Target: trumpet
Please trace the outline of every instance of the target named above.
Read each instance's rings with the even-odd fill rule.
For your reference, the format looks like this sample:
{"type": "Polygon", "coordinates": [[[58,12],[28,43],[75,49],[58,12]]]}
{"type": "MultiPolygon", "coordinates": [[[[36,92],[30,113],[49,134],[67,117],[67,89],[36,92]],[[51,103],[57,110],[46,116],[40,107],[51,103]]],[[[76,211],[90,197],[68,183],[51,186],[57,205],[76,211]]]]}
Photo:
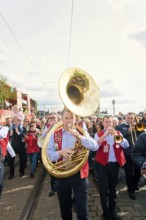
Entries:
{"type": "Polygon", "coordinates": [[[132,142],[133,146],[134,145],[136,140],[137,140],[137,133],[135,132],[141,132],[145,131],[146,125],[145,127],[144,123],[140,123],[136,115],[134,114],[135,119],[135,123],[134,124],[132,123],[128,124],[130,125],[130,130],[132,142]]]}
{"type": "Polygon", "coordinates": [[[144,124],[145,123],[137,123],[135,126],[136,131],[141,132],[143,132],[146,128],[144,124]]]}
{"type": "Polygon", "coordinates": [[[123,140],[123,136],[119,134],[117,134],[116,130],[113,128],[111,128],[109,133],[114,136],[114,141],[116,144],[120,144],[123,140]]]}
{"type": "Polygon", "coordinates": [[[119,144],[120,143],[124,140],[123,139],[122,135],[115,135],[114,138],[115,143],[119,144]]]}

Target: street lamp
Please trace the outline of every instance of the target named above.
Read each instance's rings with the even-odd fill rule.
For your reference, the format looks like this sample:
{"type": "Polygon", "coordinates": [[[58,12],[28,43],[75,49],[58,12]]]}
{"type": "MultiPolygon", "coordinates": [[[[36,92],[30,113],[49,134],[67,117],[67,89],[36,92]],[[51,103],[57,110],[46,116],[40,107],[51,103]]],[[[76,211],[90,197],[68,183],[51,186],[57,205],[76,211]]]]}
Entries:
{"type": "Polygon", "coordinates": [[[115,115],[115,100],[112,101],[113,107],[113,115],[115,115]]]}

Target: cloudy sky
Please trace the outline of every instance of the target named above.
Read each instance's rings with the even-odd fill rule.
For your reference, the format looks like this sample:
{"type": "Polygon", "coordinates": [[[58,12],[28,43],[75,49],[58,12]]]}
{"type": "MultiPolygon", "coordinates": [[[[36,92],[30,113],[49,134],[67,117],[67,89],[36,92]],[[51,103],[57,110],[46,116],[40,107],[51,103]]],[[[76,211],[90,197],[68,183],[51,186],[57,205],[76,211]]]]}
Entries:
{"type": "Polygon", "coordinates": [[[129,111],[137,112],[142,111],[146,108],[145,94],[146,90],[146,11],[146,0],[46,0],[0,0],[0,74],[6,76],[9,82],[24,92],[29,94],[33,99],[37,100],[39,109],[47,108],[62,108],[62,103],[58,90],[58,81],[63,71],[69,67],[78,67],[83,69],[93,76],[98,86],[100,93],[100,107],[101,111],[107,110],[111,115],[113,111],[112,99],[116,101],[115,108],[116,113],[121,112],[126,113],[129,111]],[[72,16],[72,24],[71,21],[71,14],[72,16]]]}

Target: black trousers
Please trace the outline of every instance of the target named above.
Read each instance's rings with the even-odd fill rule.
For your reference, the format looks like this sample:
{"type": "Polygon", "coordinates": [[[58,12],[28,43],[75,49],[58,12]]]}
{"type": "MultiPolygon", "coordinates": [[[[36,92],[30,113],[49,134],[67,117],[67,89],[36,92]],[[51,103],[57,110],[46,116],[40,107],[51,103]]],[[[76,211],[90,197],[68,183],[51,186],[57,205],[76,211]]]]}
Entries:
{"type": "MultiPolygon", "coordinates": [[[[19,155],[19,172],[20,174],[24,174],[24,173],[26,166],[27,160],[27,156],[25,147],[20,147],[18,148],[13,148],[15,152],[15,153],[19,155]]],[[[15,157],[11,158],[10,156],[9,158],[10,174],[10,176],[14,176],[15,170],[14,161],[15,163],[15,157]]]]}
{"type": "Polygon", "coordinates": [[[116,187],[118,179],[120,165],[116,162],[111,162],[104,166],[99,163],[95,162],[95,166],[98,174],[100,196],[101,204],[103,212],[103,216],[109,218],[110,218],[112,212],[113,213],[115,211],[116,205],[115,199],[116,197],[116,187]]]}
{"type": "Polygon", "coordinates": [[[125,175],[127,187],[128,188],[128,192],[133,192],[135,191],[135,187],[137,186],[141,176],[140,169],[132,160],[130,155],[126,155],[125,158],[126,158],[126,162],[124,166],[125,175]]]}
{"type": "Polygon", "coordinates": [[[56,191],[57,183],[57,178],[53,176],[50,174],[50,180],[51,186],[51,190],[56,191]]]}
{"type": "Polygon", "coordinates": [[[88,179],[81,179],[80,177],[80,173],[78,173],[74,175],[73,176],[61,179],[57,179],[57,193],[58,195],[61,212],[61,214],[62,220],[72,220],[72,190],[73,192],[75,197],[75,201],[77,218],[79,220],[88,220],[88,179]]]}

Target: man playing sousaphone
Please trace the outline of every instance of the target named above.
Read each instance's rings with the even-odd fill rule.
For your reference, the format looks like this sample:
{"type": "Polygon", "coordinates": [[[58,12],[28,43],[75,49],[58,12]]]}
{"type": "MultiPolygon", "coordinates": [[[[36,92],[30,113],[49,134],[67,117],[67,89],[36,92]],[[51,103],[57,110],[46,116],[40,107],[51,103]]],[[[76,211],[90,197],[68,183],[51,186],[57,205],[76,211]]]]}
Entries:
{"type": "MultiPolygon", "coordinates": [[[[97,142],[91,137],[88,134],[85,138],[75,127],[76,120],[76,116],[71,111],[66,109],[64,112],[62,119],[63,124],[61,128],[59,128],[52,133],[50,140],[48,144],[47,152],[49,159],[53,162],[71,160],[74,155],[76,142],[80,141],[84,147],[93,151],[97,150],[98,146],[97,142]]],[[[73,190],[75,198],[76,209],[77,219],[79,220],[81,219],[88,220],[88,178],[87,180],[89,168],[87,162],[85,164],[78,172],[67,177],[57,178],[57,192],[60,204],[61,216],[63,220],[72,220],[72,190],[73,190]]]]}
{"type": "Polygon", "coordinates": [[[62,74],[59,80],[59,86],[58,86],[60,95],[65,107],[63,115],[62,120],[55,125],[47,135],[44,142],[44,146],[42,149],[42,161],[48,172],[57,177],[57,192],[60,204],[61,216],[63,220],[72,220],[72,190],[75,197],[76,212],[78,220],[88,220],[88,182],[87,178],[89,169],[87,161],[88,161],[89,150],[96,151],[98,147],[97,142],[81,127],[76,125],[76,116],[87,117],[95,112],[99,106],[99,90],[94,80],[89,73],[77,67],[73,67],[65,70],[62,74]]]}
{"type": "Polygon", "coordinates": [[[99,148],[96,153],[95,160],[95,167],[97,171],[99,183],[99,187],[101,204],[103,212],[103,219],[105,220],[109,219],[116,220],[120,219],[116,213],[116,204],[115,200],[116,196],[116,186],[118,181],[119,171],[120,166],[123,166],[125,162],[125,156],[124,158],[123,148],[128,148],[129,145],[127,140],[123,138],[119,131],[117,131],[113,128],[112,123],[112,117],[107,115],[103,117],[103,123],[104,129],[96,133],[94,138],[97,142],[99,146],[99,148]]]}

